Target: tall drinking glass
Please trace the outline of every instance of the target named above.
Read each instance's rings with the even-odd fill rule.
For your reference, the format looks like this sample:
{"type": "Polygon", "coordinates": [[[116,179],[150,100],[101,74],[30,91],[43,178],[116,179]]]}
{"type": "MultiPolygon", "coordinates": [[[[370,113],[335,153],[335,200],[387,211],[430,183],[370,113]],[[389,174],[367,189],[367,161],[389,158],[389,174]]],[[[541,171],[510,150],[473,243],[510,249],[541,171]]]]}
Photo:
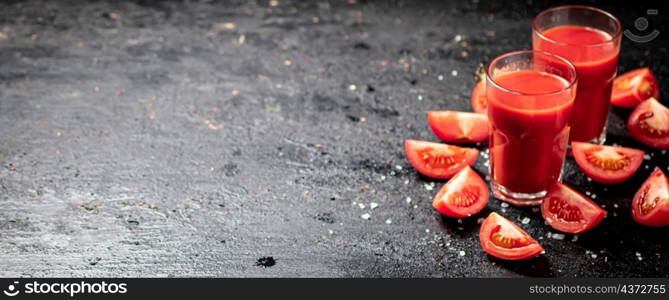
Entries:
{"type": "Polygon", "coordinates": [[[619,20],[607,12],[593,7],[571,5],[551,8],[537,14],[532,23],[533,49],[553,53],[567,59],[575,65],[579,79],[573,111],[570,122],[572,127],[570,135],[571,140],[603,144],[606,137],[606,126],[609,109],[613,79],[616,75],[620,46],[622,27],[619,20]]]}
{"type": "Polygon", "coordinates": [[[491,126],[490,146],[490,164],[491,184],[495,197],[516,205],[537,205],[546,194],[548,188],[560,180],[570,129],[569,125],[577,84],[577,75],[575,67],[567,60],[551,53],[527,50],[504,54],[492,60],[486,68],[486,94],[488,101],[488,115],[491,126]]]}

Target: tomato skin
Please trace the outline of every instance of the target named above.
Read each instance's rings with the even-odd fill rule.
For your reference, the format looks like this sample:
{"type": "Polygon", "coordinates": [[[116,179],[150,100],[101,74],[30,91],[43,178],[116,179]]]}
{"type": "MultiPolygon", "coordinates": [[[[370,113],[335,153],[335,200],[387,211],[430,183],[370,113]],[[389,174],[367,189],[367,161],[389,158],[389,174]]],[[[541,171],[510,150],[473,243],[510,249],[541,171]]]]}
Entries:
{"type": "Polygon", "coordinates": [[[577,192],[564,184],[556,183],[549,190],[541,205],[542,216],[549,226],[557,230],[568,233],[576,234],[588,231],[597,226],[606,216],[607,212],[589,198],[577,192]],[[555,212],[550,209],[554,201],[561,201],[559,204],[562,208],[570,211],[562,213],[570,214],[566,217],[570,217],[576,214],[582,218],[578,221],[565,220],[563,216],[560,216],[555,212]]]}
{"type": "Polygon", "coordinates": [[[427,114],[429,124],[435,135],[445,142],[450,143],[472,143],[481,142],[487,140],[489,136],[489,126],[487,116],[482,114],[474,113],[451,111],[428,111],[427,114]]]}
{"type": "Polygon", "coordinates": [[[651,98],[638,105],[630,115],[627,123],[627,127],[630,135],[640,142],[648,146],[660,149],[669,149],[669,109],[653,98],[651,98]],[[648,133],[648,129],[644,130],[643,125],[654,128],[655,132],[655,137],[648,133]]]}
{"type": "Polygon", "coordinates": [[[651,97],[659,99],[660,95],[660,91],[657,79],[649,68],[639,68],[623,74],[614,79],[612,91],[612,105],[625,108],[632,108],[651,97]]]}
{"type": "Polygon", "coordinates": [[[657,168],[654,171],[642,185],[634,196],[632,203],[632,216],[635,221],[643,225],[654,227],[658,227],[669,226],[669,182],[666,176],[661,169],[657,168]],[[647,199],[656,200],[655,205],[646,212],[642,210],[647,199]]]}
{"type": "Polygon", "coordinates": [[[495,257],[507,260],[523,260],[532,258],[542,253],[544,249],[540,244],[514,223],[494,212],[492,212],[484,221],[481,226],[479,237],[482,247],[487,253],[495,257]],[[492,235],[497,231],[501,231],[502,230],[513,232],[517,236],[521,236],[527,241],[525,246],[513,248],[504,248],[494,243],[492,235]]]}
{"type": "Polygon", "coordinates": [[[471,166],[475,161],[479,153],[477,149],[425,141],[413,140],[405,140],[405,151],[410,162],[418,172],[428,177],[439,179],[446,179],[450,178],[459,171],[466,166],[471,166]],[[438,167],[430,166],[429,162],[422,156],[427,154],[433,156],[439,156],[445,158],[452,157],[454,162],[444,167],[438,167]]]}
{"type": "Polygon", "coordinates": [[[573,155],[579,167],[593,180],[599,183],[608,184],[619,183],[627,180],[634,175],[642,163],[645,152],[641,150],[624,147],[598,145],[581,142],[571,142],[573,155]],[[589,159],[589,157],[597,157],[598,154],[605,156],[608,153],[615,153],[615,155],[624,155],[629,161],[622,169],[616,170],[611,170],[593,163],[589,159]]]}
{"type": "Polygon", "coordinates": [[[471,98],[471,103],[473,110],[477,113],[483,114],[487,114],[487,110],[488,102],[486,97],[485,88],[485,80],[480,80],[475,86],[472,91],[471,98]]]}
{"type": "MultiPolygon", "coordinates": [[[[486,207],[489,199],[489,190],[486,184],[481,177],[468,166],[466,166],[447,182],[443,186],[433,200],[433,207],[442,214],[449,217],[458,218],[462,218],[469,217],[479,212],[486,207]],[[469,201],[473,201],[473,203],[466,206],[456,205],[452,197],[471,197],[464,200],[469,201]],[[474,197],[477,199],[470,199],[474,197]]],[[[455,198],[459,200],[464,198],[455,198]]]]}

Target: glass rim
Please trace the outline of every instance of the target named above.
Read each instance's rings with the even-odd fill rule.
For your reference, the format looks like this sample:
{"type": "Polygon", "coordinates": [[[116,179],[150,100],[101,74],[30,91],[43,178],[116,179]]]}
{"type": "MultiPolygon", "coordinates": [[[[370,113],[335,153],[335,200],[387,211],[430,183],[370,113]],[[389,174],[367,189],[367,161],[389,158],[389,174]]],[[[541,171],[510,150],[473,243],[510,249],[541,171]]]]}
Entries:
{"type": "Polygon", "coordinates": [[[589,47],[594,47],[601,46],[606,44],[611,43],[620,38],[622,34],[622,25],[619,19],[610,13],[604,10],[595,7],[583,5],[563,5],[546,9],[542,11],[533,18],[532,23],[532,29],[540,38],[551,42],[556,44],[568,46],[589,47]],[[617,28],[614,34],[610,34],[611,38],[606,41],[597,43],[587,44],[576,44],[557,41],[549,38],[544,35],[538,30],[537,25],[538,19],[548,13],[562,9],[578,9],[589,10],[603,15],[614,21],[617,28]]]}
{"type": "Polygon", "coordinates": [[[518,50],[516,51],[508,52],[500,55],[491,60],[487,65],[485,69],[486,80],[487,80],[491,83],[497,88],[506,92],[518,95],[526,96],[530,96],[549,95],[557,94],[562,92],[573,87],[576,83],[578,79],[578,73],[575,66],[568,60],[562,57],[552,53],[544,51],[538,50],[518,50]],[[562,76],[558,76],[568,81],[568,85],[558,90],[550,92],[542,93],[528,93],[517,91],[503,87],[493,79],[490,75],[491,71],[490,70],[493,64],[499,60],[506,57],[523,54],[527,54],[529,53],[533,54],[537,53],[555,58],[556,59],[563,62],[573,71],[574,75],[573,80],[568,80],[562,76]]]}

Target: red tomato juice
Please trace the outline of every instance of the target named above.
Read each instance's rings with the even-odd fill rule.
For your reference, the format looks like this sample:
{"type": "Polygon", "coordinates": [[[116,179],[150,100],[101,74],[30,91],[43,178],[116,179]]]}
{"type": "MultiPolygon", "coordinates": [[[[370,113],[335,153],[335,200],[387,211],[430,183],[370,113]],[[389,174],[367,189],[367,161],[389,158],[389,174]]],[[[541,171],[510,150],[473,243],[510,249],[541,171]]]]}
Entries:
{"type": "Polygon", "coordinates": [[[528,70],[507,73],[494,78],[494,82],[501,88],[489,85],[485,90],[489,101],[488,115],[492,129],[490,139],[491,173],[495,182],[510,191],[516,193],[534,194],[544,192],[559,179],[564,159],[569,133],[569,119],[574,101],[573,89],[565,89],[570,84],[564,79],[552,74],[528,70]]]}
{"type": "Polygon", "coordinates": [[[561,56],[574,64],[578,74],[578,86],[573,111],[570,122],[571,126],[570,140],[579,141],[590,141],[599,137],[604,128],[609,112],[612,83],[617,71],[617,63],[619,55],[619,45],[611,42],[612,36],[606,32],[592,28],[580,26],[556,26],[540,33],[545,39],[535,37],[533,41],[535,50],[541,50],[561,56]]]}

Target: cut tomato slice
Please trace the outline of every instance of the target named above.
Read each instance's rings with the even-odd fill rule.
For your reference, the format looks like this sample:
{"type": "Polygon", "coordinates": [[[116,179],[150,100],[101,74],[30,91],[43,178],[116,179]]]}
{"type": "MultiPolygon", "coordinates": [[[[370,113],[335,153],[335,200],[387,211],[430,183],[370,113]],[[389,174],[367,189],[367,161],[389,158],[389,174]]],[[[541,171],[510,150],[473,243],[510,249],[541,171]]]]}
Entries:
{"type": "Polygon", "coordinates": [[[622,182],[632,177],[642,163],[645,152],[641,150],[623,147],[598,145],[594,144],[579,142],[572,142],[572,147],[573,155],[579,167],[592,179],[597,182],[608,184],[622,182]]]}
{"type": "Polygon", "coordinates": [[[486,184],[481,177],[468,166],[466,166],[447,182],[443,186],[433,200],[433,207],[442,214],[454,218],[462,218],[469,217],[479,212],[487,205],[489,198],[489,190],[486,184]]]}
{"type": "Polygon", "coordinates": [[[661,169],[657,168],[642,185],[635,195],[632,202],[632,215],[634,220],[643,225],[655,227],[669,226],[669,184],[668,179],[661,169]]]}
{"type": "Polygon", "coordinates": [[[485,91],[485,80],[480,80],[475,86],[472,92],[471,97],[471,104],[473,109],[476,113],[485,114],[487,113],[488,102],[485,91]]]}
{"type": "Polygon", "coordinates": [[[542,202],[541,209],[542,215],[548,225],[555,229],[563,232],[575,234],[587,231],[598,225],[606,216],[607,212],[590,199],[586,197],[565,185],[558,183],[550,188],[542,202]]]}
{"type": "Polygon", "coordinates": [[[487,116],[479,113],[474,113],[451,111],[427,111],[429,125],[434,133],[438,137],[443,141],[451,143],[472,143],[481,142],[488,139],[489,127],[487,116]]]}
{"type": "Polygon", "coordinates": [[[629,117],[627,124],[628,130],[631,135],[640,142],[652,147],[662,149],[669,149],[669,109],[652,97],[638,105],[629,117]]]}
{"type": "Polygon", "coordinates": [[[423,141],[415,140],[405,140],[405,150],[410,163],[422,174],[429,177],[439,179],[448,179],[463,168],[474,163],[478,155],[479,151],[474,148],[460,147],[452,145],[423,141]]]}
{"type": "Polygon", "coordinates": [[[632,108],[651,97],[659,99],[660,95],[660,91],[657,79],[649,68],[641,68],[623,74],[617,77],[613,82],[612,95],[612,105],[627,108],[632,108]]]}
{"type": "Polygon", "coordinates": [[[522,260],[532,258],[538,255],[544,251],[543,247],[527,233],[515,224],[494,212],[492,212],[484,221],[481,227],[479,236],[482,247],[487,253],[498,258],[509,260],[522,260]]]}

